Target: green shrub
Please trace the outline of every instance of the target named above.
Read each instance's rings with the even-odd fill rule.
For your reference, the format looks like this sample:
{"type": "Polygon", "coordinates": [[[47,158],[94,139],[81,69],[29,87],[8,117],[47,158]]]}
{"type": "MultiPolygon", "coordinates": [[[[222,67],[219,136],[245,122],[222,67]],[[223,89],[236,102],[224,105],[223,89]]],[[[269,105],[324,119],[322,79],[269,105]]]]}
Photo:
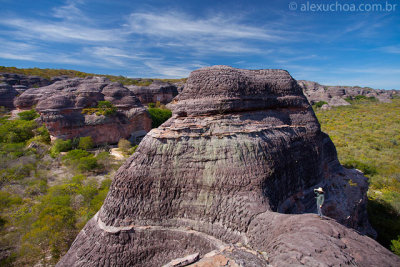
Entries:
{"type": "Polygon", "coordinates": [[[397,238],[397,240],[392,240],[391,243],[392,243],[390,249],[391,247],[391,249],[396,255],[400,256],[400,234],[397,238]]]}
{"type": "Polygon", "coordinates": [[[82,110],[82,114],[87,114],[89,115],[94,114],[98,115],[111,116],[115,114],[117,110],[117,108],[109,101],[99,101],[96,108],[86,108],[82,110]]]}
{"type": "Polygon", "coordinates": [[[88,137],[80,137],[79,140],[78,148],[81,149],[87,150],[93,148],[94,144],[93,143],[92,137],[90,136],[86,136],[88,137]]]}
{"type": "Polygon", "coordinates": [[[77,170],[81,172],[84,172],[91,171],[99,167],[99,165],[96,159],[92,154],[91,156],[85,157],[80,158],[79,162],[77,166],[77,170]]]}
{"type": "Polygon", "coordinates": [[[167,109],[155,108],[149,108],[148,110],[150,114],[152,121],[152,128],[156,128],[166,121],[172,116],[172,112],[171,111],[167,109]]]}
{"type": "Polygon", "coordinates": [[[7,182],[21,180],[30,175],[31,171],[35,170],[36,166],[34,164],[30,163],[31,164],[19,164],[12,167],[1,169],[0,170],[0,185],[1,185],[7,182]]]}
{"type": "Polygon", "coordinates": [[[150,102],[152,103],[148,103],[148,107],[151,108],[155,108],[155,103],[150,102]]]}
{"type": "Polygon", "coordinates": [[[123,138],[121,138],[118,143],[118,147],[122,152],[127,153],[128,153],[129,149],[131,148],[131,144],[130,141],[127,140],[123,138]]]}
{"type": "Polygon", "coordinates": [[[328,103],[324,101],[320,101],[315,103],[312,105],[316,108],[321,108],[324,104],[328,104],[328,103]]]}
{"type": "Polygon", "coordinates": [[[116,168],[117,166],[114,160],[114,159],[108,151],[104,151],[99,153],[98,153],[96,157],[98,163],[100,167],[104,167],[104,171],[109,171],[116,168]]]}
{"type": "Polygon", "coordinates": [[[33,121],[17,120],[3,120],[0,124],[0,142],[7,143],[17,143],[24,142],[28,140],[34,136],[34,134],[33,129],[37,128],[37,124],[33,121]]]}
{"type": "Polygon", "coordinates": [[[51,141],[50,134],[45,126],[44,125],[40,127],[34,130],[35,137],[36,135],[40,141],[47,144],[50,144],[51,141]]]}
{"type": "Polygon", "coordinates": [[[30,121],[35,119],[39,117],[40,115],[33,109],[32,109],[28,111],[25,111],[18,113],[18,115],[21,120],[30,121]]]}
{"type": "Polygon", "coordinates": [[[358,103],[364,103],[375,102],[379,102],[377,101],[379,100],[372,96],[373,97],[368,97],[364,95],[358,95],[354,97],[347,97],[344,99],[348,102],[353,104],[358,103]]]}
{"type": "Polygon", "coordinates": [[[0,155],[7,157],[9,159],[14,159],[24,155],[24,153],[25,143],[0,143],[0,155]]]}
{"type": "Polygon", "coordinates": [[[68,152],[63,158],[64,161],[69,162],[78,162],[81,158],[90,156],[91,154],[90,152],[80,149],[73,149],[75,150],[68,151],[68,152]]]}
{"type": "Polygon", "coordinates": [[[69,140],[56,139],[53,144],[53,145],[50,150],[50,152],[53,157],[57,156],[60,152],[66,152],[72,149],[72,140],[68,139],[69,140]]]}
{"type": "Polygon", "coordinates": [[[79,172],[86,172],[94,170],[102,167],[97,161],[93,154],[84,150],[78,149],[77,149],[69,151],[63,158],[63,161],[66,165],[75,169],[79,172]]]}
{"type": "Polygon", "coordinates": [[[9,193],[4,191],[0,191],[0,211],[2,211],[4,209],[8,208],[13,205],[20,204],[22,203],[22,199],[20,196],[9,193]]]}

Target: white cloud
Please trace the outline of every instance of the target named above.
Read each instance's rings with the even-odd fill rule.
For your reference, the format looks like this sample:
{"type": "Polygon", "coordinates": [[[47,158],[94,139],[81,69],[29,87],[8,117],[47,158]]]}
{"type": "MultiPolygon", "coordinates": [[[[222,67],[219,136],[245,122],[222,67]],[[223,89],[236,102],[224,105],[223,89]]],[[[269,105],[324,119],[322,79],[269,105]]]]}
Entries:
{"type": "Polygon", "coordinates": [[[396,46],[395,45],[391,46],[388,46],[382,47],[377,50],[379,50],[386,53],[395,54],[400,54],[400,46],[396,46]]]}
{"type": "Polygon", "coordinates": [[[17,18],[12,19],[9,18],[5,19],[0,19],[0,24],[16,29],[16,30],[13,34],[20,37],[34,39],[38,39],[51,42],[56,41],[60,42],[71,41],[69,42],[77,41],[100,42],[113,42],[117,41],[121,38],[115,30],[104,29],[100,29],[82,26],[83,25],[64,22],[42,21],[17,18]]]}
{"type": "Polygon", "coordinates": [[[219,15],[202,19],[196,19],[188,17],[186,14],[177,12],[155,13],[132,13],[130,16],[128,25],[131,32],[139,34],[143,34],[158,37],[164,37],[172,39],[177,38],[189,38],[208,37],[220,39],[248,39],[270,41],[276,41],[286,39],[278,34],[261,28],[240,24],[234,16],[230,17],[219,15]]]}
{"type": "Polygon", "coordinates": [[[205,56],[214,54],[223,55],[258,54],[267,54],[272,52],[271,46],[282,41],[286,41],[287,34],[281,31],[267,30],[262,27],[256,27],[247,25],[243,23],[235,16],[221,15],[210,16],[199,19],[194,18],[185,13],[173,11],[167,12],[141,12],[132,13],[129,17],[128,22],[125,26],[124,31],[134,36],[138,36],[142,39],[150,40],[145,44],[150,47],[155,47],[174,50],[180,49],[184,54],[196,57],[205,56]],[[261,42],[265,48],[260,47],[261,42]]]}

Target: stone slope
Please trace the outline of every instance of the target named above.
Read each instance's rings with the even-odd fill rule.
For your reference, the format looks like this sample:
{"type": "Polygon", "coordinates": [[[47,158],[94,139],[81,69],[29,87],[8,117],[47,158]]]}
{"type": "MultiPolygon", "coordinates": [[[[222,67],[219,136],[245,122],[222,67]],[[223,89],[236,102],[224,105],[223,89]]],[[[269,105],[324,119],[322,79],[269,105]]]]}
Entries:
{"type": "Polygon", "coordinates": [[[321,220],[312,214],[292,215],[282,213],[316,212],[312,189],[320,185],[327,189],[325,212],[340,222],[365,233],[373,231],[369,225],[365,211],[367,179],[359,173],[343,169],[337,159],[335,147],[327,135],[323,133],[310,105],[296,82],[285,70],[244,70],[223,66],[215,66],[197,70],[191,73],[183,91],[170,105],[174,116],[158,128],[148,133],[136,151],[117,172],[103,206],[78,235],[67,254],[59,261],[58,266],[160,266],[178,258],[197,253],[203,258],[198,262],[216,259],[246,266],[277,266],[300,265],[317,266],[362,265],[381,262],[386,266],[397,266],[400,262],[399,258],[368,237],[363,236],[331,219],[321,220]],[[348,188],[349,178],[359,185],[348,188]]]}
{"type": "Polygon", "coordinates": [[[116,143],[121,138],[133,139],[144,136],[151,128],[151,120],[148,113],[134,94],[120,84],[111,82],[107,78],[99,77],[90,77],[86,78],[77,78],[61,79],[48,86],[28,89],[13,102],[18,109],[28,109],[36,105],[36,110],[41,114],[40,119],[46,126],[53,137],[68,139],[85,136],[92,136],[93,140],[95,144],[109,143],[116,143]],[[83,109],[88,108],[93,108],[97,106],[98,101],[109,101],[117,108],[117,112],[109,116],[92,114],[83,114],[83,109]]]}
{"type": "Polygon", "coordinates": [[[327,102],[329,106],[334,106],[351,105],[344,98],[353,98],[360,95],[368,97],[375,97],[381,102],[385,103],[390,102],[394,95],[400,95],[400,91],[396,90],[385,90],[354,86],[330,86],[322,85],[318,83],[311,81],[299,80],[298,83],[302,89],[305,95],[311,104],[321,101],[327,102]]]}

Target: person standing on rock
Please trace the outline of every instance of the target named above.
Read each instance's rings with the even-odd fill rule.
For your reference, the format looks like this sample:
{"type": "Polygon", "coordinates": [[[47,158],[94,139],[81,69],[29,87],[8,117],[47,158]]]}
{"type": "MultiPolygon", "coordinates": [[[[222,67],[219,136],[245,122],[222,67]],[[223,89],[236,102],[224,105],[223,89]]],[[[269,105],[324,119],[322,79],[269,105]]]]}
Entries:
{"type": "Polygon", "coordinates": [[[320,217],[321,218],[323,217],[322,210],[322,206],[324,202],[324,192],[322,188],[320,186],[318,189],[314,189],[314,193],[316,194],[317,208],[318,214],[320,217]]]}

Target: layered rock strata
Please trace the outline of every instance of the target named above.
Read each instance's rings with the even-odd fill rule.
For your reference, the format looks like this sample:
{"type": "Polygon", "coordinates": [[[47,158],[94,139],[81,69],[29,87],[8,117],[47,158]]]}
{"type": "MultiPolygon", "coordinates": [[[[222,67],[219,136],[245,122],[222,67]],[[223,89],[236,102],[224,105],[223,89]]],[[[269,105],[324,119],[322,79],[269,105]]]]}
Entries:
{"type": "Polygon", "coordinates": [[[20,109],[28,109],[36,105],[36,110],[41,114],[40,119],[46,126],[52,136],[64,139],[68,139],[85,136],[91,136],[95,144],[110,143],[116,143],[120,138],[137,139],[143,137],[151,128],[151,120],[146,110],[132,92],[118,83],[110,82],[107,78],[99,77],[89,77],[87,78],[78,78],[62,79],[48,86],[28,89],[14,101],[15,106],[20,109]],[[84,109],[90,108],[94,111],[97,106],[99,101],[110,101],[116,109],[115,113],[107,115],[100,115],[95,112],[84,112],[84,109]]]}
{"type": "Polygon", "coordinates": [[[311,104],[321,101],[327,102],[329,106],[336,106],[351,105],[344,99],[349,98],[353,98],[359,96],[373,97],[384,103],[390,102],[394,95],[400,96],[400,91],[396,90],[385,90],[354,86],[330,86],[322,85],[318,83],[310,81],[300,80],[298,82],[302,88],[305,95],[311,104]]]}
{"type": "Polygon", "coordinates": [[[323,220],[312,214],[282,214],[312,212],[316,211],[312,188],[322,185],[327,191],[325,212],[340,222],[364,232],[372,232],[365,215],[366,178],[355,171],[343,169],[337,159],[335,147],[327,135],[321,132],[319,124],[300,86],[285,70],[244,70],[223,66],[215,66],[192,71],[183,91],[170,106],[174,116],[158,128],[148,133],[135,152],[117,172],[103,206],[78,235],[67,254],[59,261],[58,266],[163,266],[199,252],[200,261],[192,266],[218,266],[217,261],[232,266],[277,266],[302,265],[313,266],[376,265],[395,266],[400,264],[400,259],[373,240],[327,217],[323,220]],[[350,187],[349,178],[358,185],[350,187]]]}
{"type": "Polygon", "coordinates": [[[170,83],[158,81],[155,81],[148,86],[133,86],[135,85],[128,86],[128,89],[132,91],[139,99],[143,104],[154,103],[159,102],[165,104],[171,102],[174,97],[178,94],[178,90],[176,86],[170,83]]]}

